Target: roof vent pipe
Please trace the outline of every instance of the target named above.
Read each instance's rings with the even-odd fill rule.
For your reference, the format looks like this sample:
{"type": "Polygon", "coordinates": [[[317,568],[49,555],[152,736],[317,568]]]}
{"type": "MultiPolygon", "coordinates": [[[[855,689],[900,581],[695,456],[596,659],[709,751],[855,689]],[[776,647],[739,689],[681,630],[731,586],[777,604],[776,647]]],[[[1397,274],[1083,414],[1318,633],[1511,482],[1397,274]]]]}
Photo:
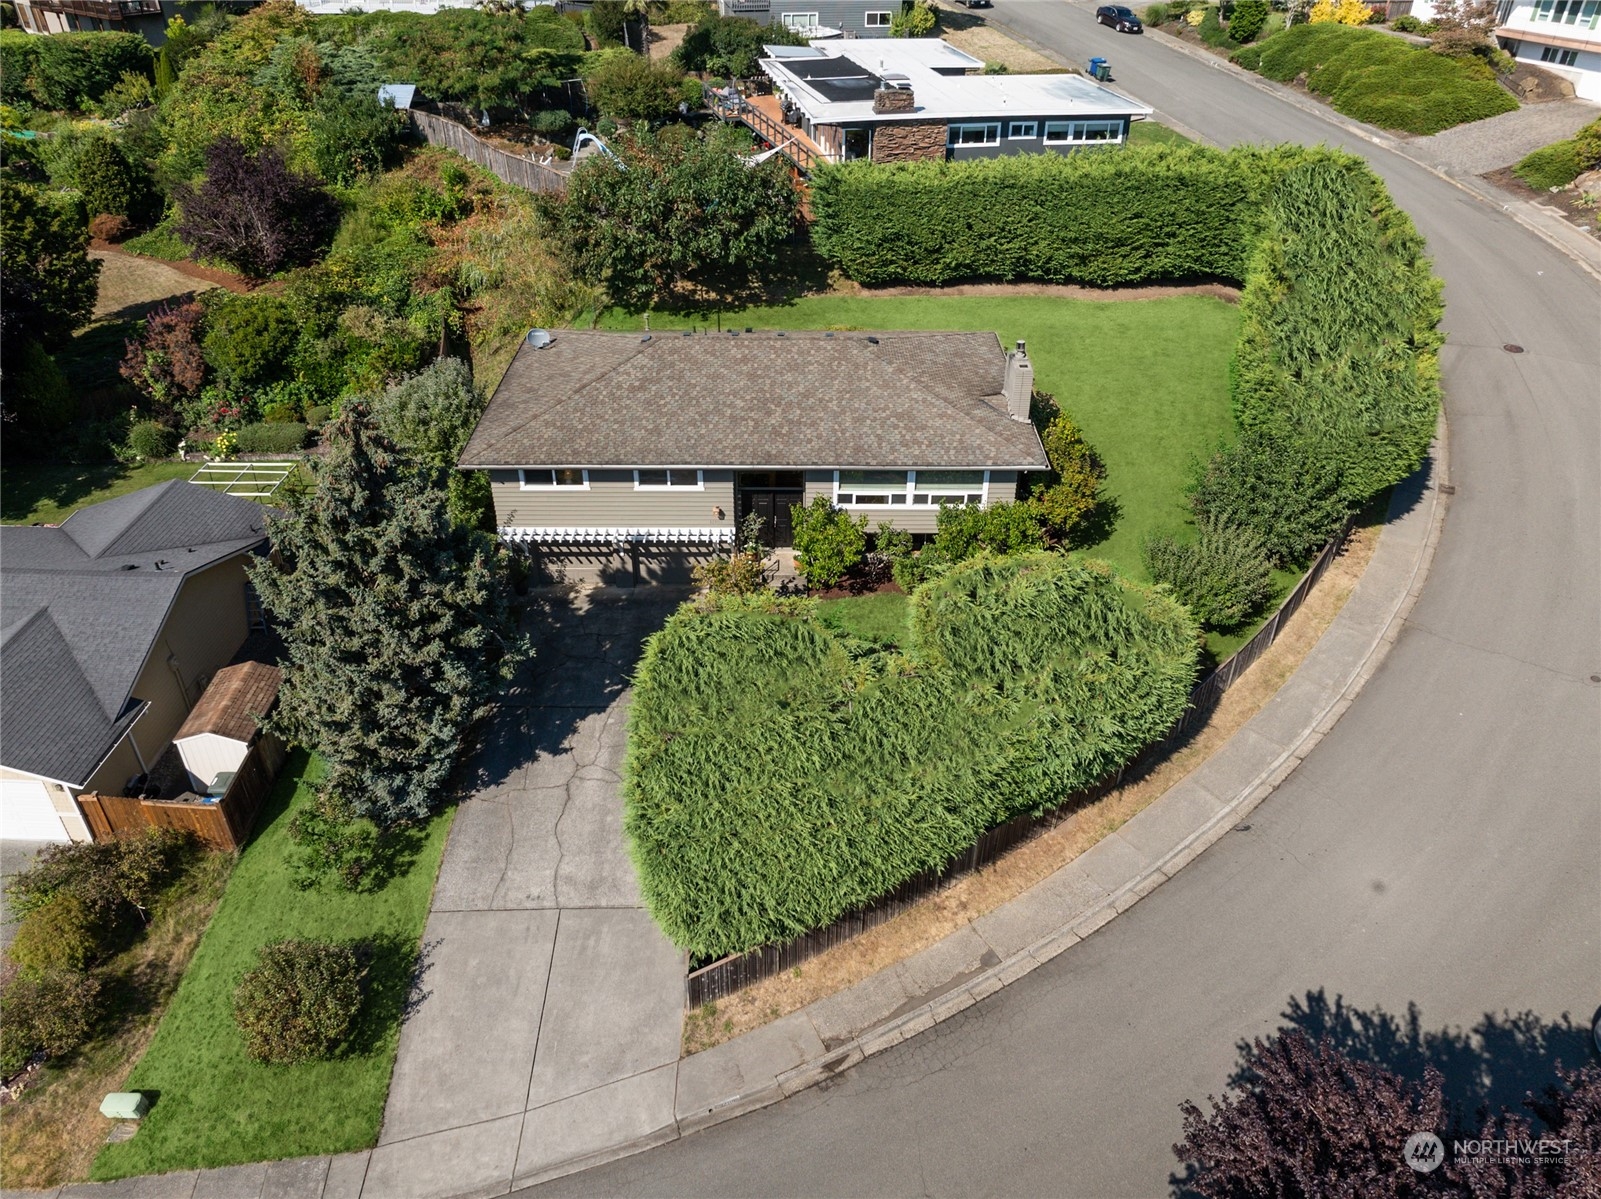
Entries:
{"type": "Polygon", "coordinates": [[[1032,367],[1026,354],[1024,342],[1019,341],[1015,351],[1007,354],[1002,392],[1006,402],[1008,414],[1012,419],[1026,423],[1030,416],[1030,406],[1033,388],[1033,376],[1032,367]]]}

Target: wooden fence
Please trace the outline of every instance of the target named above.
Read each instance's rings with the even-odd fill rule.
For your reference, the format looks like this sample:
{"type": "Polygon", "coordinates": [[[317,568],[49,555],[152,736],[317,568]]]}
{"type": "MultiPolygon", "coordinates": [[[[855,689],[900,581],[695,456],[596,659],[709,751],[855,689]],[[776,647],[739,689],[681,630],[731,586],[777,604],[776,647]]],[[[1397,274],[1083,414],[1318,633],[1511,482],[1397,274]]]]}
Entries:
{"type": "Polygon", "coordinates": [[[134,836],[153,826],[187,831],[211,849],[233,851],[243,847],[286,759],[287,747],[276,737],[264,733],[257,738],[222,798],[215,802],[192,802],[142,799],[83,792],[77,800],[95,842],[134,836]]]}
{"type": "Polygon", "coordinates": [[[564,192],[567,185],[566,175],[530,159],[504,151],[481,140],[466,127],[444,116],[412,108],[409,112],[413,127],[426,142],[450,149],[494,174],[505,182],[535,192],[564,192]]]}
{"type": "Polygon", "coordinates": [[[1323,549],[1296,586],[1254,637],[1193,687],[1186,709],[1169,733],[1111,775],[1043,813],[1021,815],[984,833],[969,849],[940,868],[909,879],[885,897],[832,923],[779,945],[765,946],[722,959],[689,973],[686,978],[686,1005],[690,1010],[725,997],[756,982],[794,968],[810,958],[890,920],[960,878],[992,862],[1017,845],[1058,824],[1076,812],[1119,786],[1127,776],[1152,766],[1176,742],[1203,724],[1228,688],[1265,652],[1340,551],[1354,523],[1350,520],[1323,549]]]}

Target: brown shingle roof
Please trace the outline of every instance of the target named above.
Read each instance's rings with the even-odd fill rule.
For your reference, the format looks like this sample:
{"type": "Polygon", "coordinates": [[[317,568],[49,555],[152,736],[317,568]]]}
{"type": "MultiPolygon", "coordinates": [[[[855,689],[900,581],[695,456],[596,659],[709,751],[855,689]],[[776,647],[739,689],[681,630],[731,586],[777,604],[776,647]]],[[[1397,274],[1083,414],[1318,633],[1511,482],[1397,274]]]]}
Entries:
{"type": "Polygon", "coordinates": [[[177,741],[203,734],[213,734],[246,743],[255,735],[258,716],[265,716],[276,699],[282,674],[277,667],[259,662],[243,662],[218,671],[203,695],[172,740],[177,741]]]}
{"type": "Polygon", "coordinates": [[[521,346],[461,457],[461,467],[582,466],[944,467],[1042,469],[1049,464],[1032,425],[1009,418],[1001,393],[1006,358],[994,333],[948,332],[762,333],[731,335],[626,334],[560,329],[544,349],[521,346]]]}

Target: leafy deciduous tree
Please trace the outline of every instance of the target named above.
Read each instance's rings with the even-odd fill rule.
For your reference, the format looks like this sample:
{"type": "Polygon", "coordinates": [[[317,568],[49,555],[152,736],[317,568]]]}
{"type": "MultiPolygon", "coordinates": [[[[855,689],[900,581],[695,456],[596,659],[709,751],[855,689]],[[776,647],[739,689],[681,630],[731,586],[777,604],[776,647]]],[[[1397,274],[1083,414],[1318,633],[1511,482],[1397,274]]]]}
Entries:
{"type": "Polygon", "coordinates": [[[602,115],[619,122],[642,120],[661,121],[677,113],[682,72],[669,63],[654,62],[638,55],[619,55],[605,58],[586,78],[586,88],[593,104],[602,115]]]}
{"type": "Polygon", "coordinates": [[[778,158],[751,168],[730,148],[701,136],[673,145],[648,131],[619,138],[625,168],[601,156],[574,170],[566,198],[555,212],[580,275],[605,285],[614,302],[630,310],[646,312],[673,299],[681,288],[694,286],[717,296],[745,284],[778,261],[780,248],[796,227],[799,202],[792,178],[778,158]]]}
{"type": "Polygon", "coordinates": [[[276,560],[257,564],[251,573],[265,605],[282,627],[290,661],[272,723],[283,734],[318,751],[329,762],[325,788],[355,812],[383,824],[424,815],[443,801],[445,784],[468,729],[491,708],[497,686],[530,652],[513,619],[505,582],[494,568],[492,542],[482,535],[452,527],[443,494],[377,430],[365,405],[356,401],[323,433],[331,451],[318,470],[315,492],[288,515],[268,525],[276,560]]]}

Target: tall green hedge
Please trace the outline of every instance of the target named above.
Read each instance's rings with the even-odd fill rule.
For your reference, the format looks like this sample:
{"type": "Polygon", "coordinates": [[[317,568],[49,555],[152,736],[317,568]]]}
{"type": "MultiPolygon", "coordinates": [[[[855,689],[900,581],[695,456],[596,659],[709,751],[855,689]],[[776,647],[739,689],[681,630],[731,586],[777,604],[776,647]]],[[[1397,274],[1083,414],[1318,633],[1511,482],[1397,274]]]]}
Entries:
{"type": "Polygon", "coordinates": [[[54,110],[87,109],[117,83],[125,72],[151,77],[155,54],[140,35],[120,32],[74,32],[38,37],[7,30],[0,38],[0,71],[5,75],[4,95],[7,100],[27,99],[54,110]]]}
{"type": "Polygon", "coordinates": [[[674,942],[705,959],[787,939],[873,900],[925,869],[942,866],[989,828],[1020,813],[1043,809],[1111,771],[1169,728],[1185,705],[1195,665],[1196,626],[1175,600],[1129,583],[1104,566],[1046,553],[966,562],[914,593],[915,649],[907,659],[834,633],[816,619],[812,601],[745,596],[681,610],[651,639],[635,680],[625,778],[625,825],[648,907],[674,942]]]}
{"type": "Polygon", "coordinates": [[[1252,173],[1240,168],[1247,157],[1196,146],[1152,145],[1070,155],[1016,155],[958,163],[875,164],[860,160],[819,170],[813,184],[814,241],[819,251],[861,284],[911,283],[935,285],[962,278],[1026,279],[1108,285],[1215,275],[1238,280],[1259,234],[1252,173]]]}
{"type": "Polygon", "coordinates": [[[1441,287],[1423,254],[1423,238],[1360,159],[1331,157],[1304,163],[1287,172],[1274,191],[1268,214],[1268,229],[1252,265],[1241,302],[1242,327],[1236,355],[1233,405],[1240,427],[1292,438],[1307,448],[1325,478],[1339,478],[1341,495],[1352,509],[1417,468],[1433,436],[1440,403],[1437,351],[1442,339],[1436,328],[1442,312],[1441,287]]]}

